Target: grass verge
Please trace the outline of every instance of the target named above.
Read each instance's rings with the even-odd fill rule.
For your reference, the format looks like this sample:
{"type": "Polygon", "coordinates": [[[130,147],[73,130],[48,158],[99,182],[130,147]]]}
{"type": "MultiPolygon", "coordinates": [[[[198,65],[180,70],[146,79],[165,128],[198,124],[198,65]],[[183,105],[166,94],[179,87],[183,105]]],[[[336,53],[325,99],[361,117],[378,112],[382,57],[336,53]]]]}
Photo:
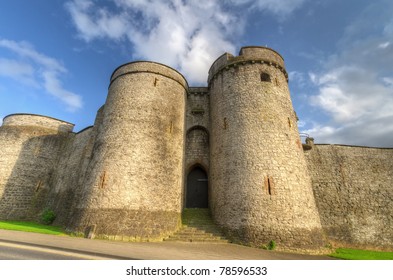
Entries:
{"type": "Polygon", "coordinates": [[[45,225],[33,222],[17,221],[0,221],[0,229],[11,230],[29,232],[48,234],[57,235],[67,235],[62,229],[61,227],[45,225]]]}
{"type": "Polygon", "coordinates": [[[393,252],[384,252],[374,251],[362,250],[354,249],[342,248],[338,248],[340,249],[336,249],[335,253],[334,253],[329,256],[341,259],[350,260],[393,260],[393,252]]]}

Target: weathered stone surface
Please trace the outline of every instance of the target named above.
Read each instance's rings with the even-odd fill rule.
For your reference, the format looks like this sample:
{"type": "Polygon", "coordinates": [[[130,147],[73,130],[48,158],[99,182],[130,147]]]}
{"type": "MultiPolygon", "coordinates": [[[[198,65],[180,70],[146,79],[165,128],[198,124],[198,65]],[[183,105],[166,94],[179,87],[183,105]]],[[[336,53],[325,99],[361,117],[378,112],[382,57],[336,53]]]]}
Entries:
{"type": "Polygon", "coordinates": [[[388,149],[331,145],[313,145],[312,149],[305,154],[312,177],[314,194],[324,230],[333,244],[340,246],[386,249],[393,248],[393,154],[393,149],[388,149]]]}
{"type": "Polygon", "coordinates": [[[193,166],[197,165],[202,166],[204,170],[208,172],[209,168],[209,142],[210,104],[208,88],[198,87],[200,88],[190,88],[187,96],[186,125],[186,153],[185,158],[186,162],[185,166],[186,174],[190,171],[193,166]]]}
{"type": "MultiPolygon", "coordinates": [[[[95,140],[92,157],[86,171],[86,175],[82,184],[84,190],[79,193],[75,209],[81,209],[81,213],[76,212],[72,219],[77,228],[85,224],[96,224],[98,231],[104,233],[106,228],[112,230],[113,226],[107,224],[109,220],[119,220],[118,216],[110,218],[107,213],[116,213],[113,209],[127,213],[139,213],[150,217],[151,221],[157,228],[167,228],[177,229],[178,224],[176,218],[172,223],[160,216],[149,216],[150,213],[157,212],[181,213],[182,205],[184,151],[186,83],[183,77],[174,70],[162,65],[149,62],[140,62],[125,65],[114,72],[111,83],[106,104],[103,110],[102,127],[95,140]],[[99,213],[105,213],[105,218],[101,217],[99,213]],[[81,215],[80,222],[74,220],[81,215]]],[[[122,232],[130,231],[144,233],[146,229],[142,222],[150,223],[147,218],[133,218],[134,222],[127,223],[122,225],[122,232]]]]}
{"type": "Polygon", "coordinates": [[[70,123],[64,121],[49,117],[45,116],[30,114],[15,114],[5,117],[2,126],[14,126],[31,127],[42,128],[48,130],[52,130],[63,133],[72,132],[74,125],[70,123]]]}
{"type": "Polygon", "coordinates": [[[55,170],[52,177],[52,187],[47,199],[47,207],[51,209],[57,213],[57,217],[55,223],[59,225],[67,225],[70,219],[74,209],[77,205],[78,199],[80,197],[87,191],[83,184],[85,178],[86,170],[90,162],[92,157],[94,140],[98,130],[98,125],[93,128],[88,128],[76,134],[70,135],[66,144],[65,144],[55,170]]]}
{"type": "Polygon", "coordinates": [[[3,124],[0,128],[0,160],[0,219],[37,220],[45,206],[46,198],[51,186],[51,179],[56,167],[63,145],[68,140],[68,135],[66,131],[72,130],[73,125],[65,122],[42,116],[22,114],[7,116],[3,124]]]}
{"type": "Polygon", "coordinates": [[[260,61],[275,60],[278,55],[270,49],[258,48],[257,50],[247,49],[238,57],[228,59],[226,67],[221,59],[219,67],[213,64],[212,69],[220,69],[218,75],[210,71],[210,105],[211,111],[210,172],[212,212],[216,221],[232,235],[246,243],[257,245],[265,244],[271,240],[275,240],[282,246],[294,246],[301,243],[303,247],[321,247],[324,243],[322,230],[311,187],[311,180],[308,173],[296,124],[296,118],[291,102],[284,70],[260,61]],[[266,74],[270,81],[261,81],[262,74],[266,74]]]}
{"type": "MultiPolygon", "coordinates": [[[[77,215],[74,216],[72,221],[68,226],[69,230],[83,233],[88,229],[94,228],[94,235],[102,238],[115,239],[112,237],[117,236],[130,239],[132,241],[153,241],[162,240],[170,235],[173,231],[181,226],[181,213],[173,211],[150,211],[147,209],[134,210],[130,209],[117,209],[113,208],[99,209],[76,209],[77,215]]],[[[91,235],[93,232],[89,232],[91,235]]]]}

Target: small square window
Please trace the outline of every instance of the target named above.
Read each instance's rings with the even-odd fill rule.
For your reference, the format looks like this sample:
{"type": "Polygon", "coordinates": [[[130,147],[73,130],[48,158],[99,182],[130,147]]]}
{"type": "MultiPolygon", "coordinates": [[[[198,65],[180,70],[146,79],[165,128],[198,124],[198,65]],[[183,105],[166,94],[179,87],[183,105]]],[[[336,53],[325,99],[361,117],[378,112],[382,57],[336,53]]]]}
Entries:
{"type": "Polygon", "coordinates": [[[264,82],[271,82],[271,78],[269,74],[264,72],[262,74],[261,72],[260,78],[261,76],[261,81],[264,82]]]}

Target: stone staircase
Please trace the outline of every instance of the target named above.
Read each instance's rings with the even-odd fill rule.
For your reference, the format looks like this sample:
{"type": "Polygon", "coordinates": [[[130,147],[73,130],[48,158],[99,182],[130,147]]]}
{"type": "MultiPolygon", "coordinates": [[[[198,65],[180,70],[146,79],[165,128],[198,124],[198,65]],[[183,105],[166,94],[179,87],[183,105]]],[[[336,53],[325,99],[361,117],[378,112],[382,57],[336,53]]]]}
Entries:
{"type": "Polygon", "coordinates": [[[191,208],[187,209],[184,209],[182,216],[182,227],[176,232],[164,240],[165,241],[195,242],[225,243],[229,242],[222,234],[219,228],[214,223],[211,217],[209,209],[203,208],[191,208]]]}

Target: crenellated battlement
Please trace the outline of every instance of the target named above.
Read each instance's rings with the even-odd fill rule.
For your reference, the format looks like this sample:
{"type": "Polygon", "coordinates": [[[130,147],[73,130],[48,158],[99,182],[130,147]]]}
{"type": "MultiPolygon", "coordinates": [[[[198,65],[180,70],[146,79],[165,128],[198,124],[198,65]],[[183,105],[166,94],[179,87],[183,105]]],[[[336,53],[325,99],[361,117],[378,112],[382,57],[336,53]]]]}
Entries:
{"type": "Polygon", "coordinates": [[[248,64],[264,64],[269,65],[278,69],[283,73],[288,82],[288,74],[285,68],[284,60],[280,54],[274,50],[266,47],[262,47],[248,46],[241,49],[238,56],[233,56],[232,54],[226,53],[219,57],[212,65],[209,71],[208,82],[210,84],[212,79],[213,79],[220,73],[231,68],[240,66],[248,64]]]}
{"type": "Polygon", "coordinates": [[[46,116],[41,115],[31,114],[20,113],[18,114],[12,114],[4,117],[2,126],[26,126],[43,128],[56,131],[60,133],[64,133],[73,132],[74,124],[54,118],[46,116]]]}

